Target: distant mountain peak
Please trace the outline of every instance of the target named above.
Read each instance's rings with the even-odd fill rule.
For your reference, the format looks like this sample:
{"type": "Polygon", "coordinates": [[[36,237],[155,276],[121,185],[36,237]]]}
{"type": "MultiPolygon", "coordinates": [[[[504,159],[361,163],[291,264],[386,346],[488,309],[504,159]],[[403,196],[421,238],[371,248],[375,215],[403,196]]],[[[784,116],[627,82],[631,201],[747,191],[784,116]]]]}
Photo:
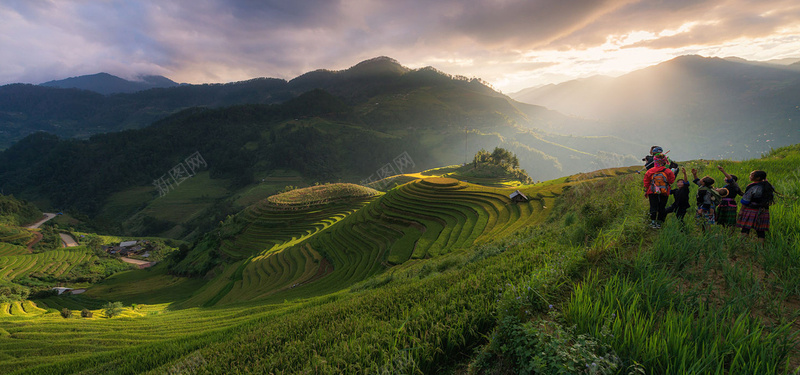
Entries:
{"type": "Polygon", "coordinates": [[[105,72],[74,77],[42,83],[41,86],[61,88],[70,88],[86,90],[96,92],[105,95],[119,93],[131,93],[145,90],[153,88],[161,88],[178,86],[179,84],[163,76],[150,75],[140,76],[137,81],[130,81],[105,72]]]}
{"type": "Polygon", "coordinates": [[[385,64],[402,65],[397,60],[387,56],[379,56],[377,57],[365,60],[355,65],[354,67],[356,67],[360,65],[379,64],[385,64]]]}
{"type": "Polygon", "coordinates": [[[402,74],[407,72],[410,70],[403,66],[395,59],[385,56],[381,56],[363,61],[346,70],[348,73],[363,74],[388,73],[402,74]]]}

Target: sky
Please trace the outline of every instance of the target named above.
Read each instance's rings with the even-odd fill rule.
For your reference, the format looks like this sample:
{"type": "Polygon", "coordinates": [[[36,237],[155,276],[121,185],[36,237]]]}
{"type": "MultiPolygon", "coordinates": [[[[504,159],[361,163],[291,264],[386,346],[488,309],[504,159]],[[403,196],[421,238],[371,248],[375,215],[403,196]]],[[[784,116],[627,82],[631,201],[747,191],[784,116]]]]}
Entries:
{"type": "Polygon", "coordinates": [[[181,83],[222,83],[264,77],[289,79],[316,69],[340,70],[377,56],[390,56],[409,68],[432,66],[449,74],[480,78],[505,94],[540,85],[596,75],[617,76],[687,54],[720,57],[734,56],[757,61],[800,57],[800,0],[441,0],[170,0],[117,1],[113,0],[0,0],[0,84],[20,82],[36,84],[56,79],[105,72],[129,79],[146,74],[162,75],[181,83]]]}

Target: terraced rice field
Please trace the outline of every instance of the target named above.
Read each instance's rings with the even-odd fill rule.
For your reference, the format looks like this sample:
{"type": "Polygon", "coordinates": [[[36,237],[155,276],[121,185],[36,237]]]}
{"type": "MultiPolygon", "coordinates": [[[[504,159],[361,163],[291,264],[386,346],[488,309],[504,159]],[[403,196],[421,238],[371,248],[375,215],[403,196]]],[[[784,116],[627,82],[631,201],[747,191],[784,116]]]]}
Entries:
{"type": "Polygon", "coordinates": [[[33,232],[27,229],[19,227],[2,225],[0,228],[0,247],[2,243],[7,243],[19,245],[21,246],[26,245],[32,241],[34,236],[33,232]]]}
{"type": "Polygon", "coordinates": [[[12,244],[3,242],[0,242],[0,256],[6,256],[21,255],[29,253],[28,252],[27,248],[22,246],[12,244]]]}
{"type": "Polygon", "coordinates": [[[247,212],[253,224],[239,237],[222,246],[227,254],[241,257],[249,253],[254,255],[228,268],[226,274],[209,284],[191,299],[189,304],[213,305],[260,299],[282,291],[302,296],[312,290],[314,296],[339,290],[389,268],[411,260],[437,257],[508,233],[542,219],[544,215],[537,215],[558,192],[552,191],[541,192],[530,202],[512,203],[508,196],[514,189],[490,189],[448,178],[431,177],[416,180],[390,192],[357,210],[337,212],[326,207],[324,214],[311,210],[277,214],[266,205],[247,212]],[[300,226],[291,223],[293,219],[305,224],[300,226]],[[312,288],[306,286],[318,280],[312,288]]]}
{"type": "MultiPolygon", "coordinates": [[[[95,371],[106,374],[119,373],[114,367],[119,360],[126,361],[126,357],[136,353],[123,353],[118,350],[136,346],[138,354],[152,350],[163,351],[163,346],[157,348],[153,345],[184,345],[189,349],[199,344],[198,337],[208,340],[222,340],[214,338],[215,333],[225,328],[241,324],[260,316],[282,312],[282,308],[266,312],[259,306],[209,310],[201,313],[196,309],[164,312],[165,305],[140,306],[135,309],[127,307],[119,318],[110,319],[104,318],[101,306],[89,307],[95,313],[93,318],[80,318],[80,310],[85,303],[70,303],[71,298],[61,298],[63,306],[72,310],[73,318],[63,319],[58,312],[37,307],[30,302],[0,305],[0,373],[6,374],[23,369],[29,369],[44,363],[66,362],[76,361],[76,367],[96,366],[95,371]],[[36,324],[31,324],[32,315],[37,315],[36,324]],[[3,315],[3,311],[14,310],[12,315],[3,315]]],[[[45,300],[48,307],[61,311],[56,297],[45,300]]],[[[33,370],[33,373],[50,373],[33,370]]]]}
{"type": "Polygon", "coordinates": [[[57,277],[68,272],[73,268],[81,263],[97,258],[92,252],[85,249],[60,249],[41,253],[0,257],[0,279],[12,280],[17,277],[27,275],[34,272],[38,273],[49,274],[57,277]]]}
{"type": "Polygon", "coordinates": [[[235,259],[243,259],[255,255],[274,252],[297,243],[341,220],[365,205],[370,199],[365,198],[322,205],[307,206],[302,208],[289,208],[277,206],[265,201],[250,207],[240,214],[247,223],[243,231],[233,239],[222,241],[221,250],[228,256],[235,259]]]}
{"type": "Polygon", "coordinates": [[[268,202],[276,206],[300,208],[332,202],[344,199],[349,200],[356,198],[367,198],[379,194],[376,190],[355,184],[347,183],[337,183],[333,184],[327,184],[292,190],[284,193],[274,195],[267,198],[268,202]]]}
{"type": "Polygon", "coordinates": [[[46,310],[39,307],[32,301],[27,300],[23,301],[15,301],[4,303],[0,303],[0,317],[19,316],[32,316],[41,315],[47,312],[46,310]]]}

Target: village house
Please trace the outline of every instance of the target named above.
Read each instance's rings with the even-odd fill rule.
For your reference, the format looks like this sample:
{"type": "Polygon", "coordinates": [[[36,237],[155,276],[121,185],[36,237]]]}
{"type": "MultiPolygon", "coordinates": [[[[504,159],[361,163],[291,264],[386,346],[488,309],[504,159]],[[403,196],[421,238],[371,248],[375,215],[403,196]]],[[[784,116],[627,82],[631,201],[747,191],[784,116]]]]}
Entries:
{"type": "Polygon", "coordinates": [[[516,203],[523,202],[528,202],[529,198],[524,194],[518,190],[516,190],[516,191],[509,195],[509,197],[511,201],[516,203]]]}
{"type": "Polygon", "coordinates": [[[140,255],[141,252],[143,257],[149,257],[151,248],[149,241],[133,240],[128,241],[122,241],[119,245],[115,246],[102,246],[103,250],[110,254],[115,255],[127,256],[132,255],[140,255]]]}

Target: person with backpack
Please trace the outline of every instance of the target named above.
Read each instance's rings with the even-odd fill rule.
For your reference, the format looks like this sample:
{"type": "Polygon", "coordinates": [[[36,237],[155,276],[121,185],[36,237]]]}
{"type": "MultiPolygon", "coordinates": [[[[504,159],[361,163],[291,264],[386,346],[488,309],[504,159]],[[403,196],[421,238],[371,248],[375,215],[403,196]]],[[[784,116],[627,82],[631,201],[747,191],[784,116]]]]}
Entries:
{"type": "Polygon", "coordinates": [[[755,229],[759,242],[764,243],[766,234],[769,229],[770,220],[769,207],[774,202],[775,188],[766,180],[767,172],[760,170],[755,170],[750,173],[749,177],[751,182],[746,188],[741,200],[743,206],[740,212],[736,225],[740,228],[743,236],[747,236],[752,229],[755,229]]]}
{"type": "Polygon", "coordinates": [[[697,177],[697,170],[692,168],[692,173],[694,178],[693,182],[700,187],[698,190],[696,198],[696,207],[697,205],[696,217],[701,223],[703,227],[707,224],[716,224],[715,210],[717,205],[721,202],[721,198],[719,194],[713,187],[716,181],[711,176],[706,176],[701,179],[697,177]]]}
{"type": "Polygon", "coordinates": [[[666,217],[666,207],[670,192],[670,185],[676,180],[673,171],[667,168],[668,160],[664,154],[655,154],[653,160],[654,166],[647,171],[643,179],[643,183],[646,190],[645,194],[648,198],[650,205],[650,227],[656,229],[660,228],[666,217]]]}
{"type": "Polygon", "coordinates": [[[683,223],[683,220],[688,209],[691,207],[690,202],[690,185],[687,177],[685,168],[682,168],[683,175],[683,179],[676,180],[677,189],[672,189],[670,193],[674,198],[673,204],[665,209],[667,214],[675,212],[677,219],[683,223]]]}
{"type": "Polygon", "coordinates": [[[737,216],[738,206],[736,200],[737,196],[743,196],[743,193],[738,185],[738,177],[727,173],[721,165],[717,167],[724,175],[726,184],[723,188],[727,190],[728,194],[722,198],[721,202],[717,208],[716,222],[724,226],[731,227],[735,226],[737,221],[737,216]]]}

